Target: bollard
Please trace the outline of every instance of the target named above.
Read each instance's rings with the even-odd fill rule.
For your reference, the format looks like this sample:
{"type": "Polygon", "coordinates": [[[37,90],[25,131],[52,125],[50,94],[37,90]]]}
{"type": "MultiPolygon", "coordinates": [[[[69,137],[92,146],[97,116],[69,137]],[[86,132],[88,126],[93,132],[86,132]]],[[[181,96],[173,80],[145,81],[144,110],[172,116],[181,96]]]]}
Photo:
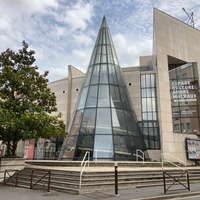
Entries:
{"type": "Polygon", "coordinates": [[[117,197],[118,193],[118,165],[116,161],[115,166],[115,194],[117,197]]]}

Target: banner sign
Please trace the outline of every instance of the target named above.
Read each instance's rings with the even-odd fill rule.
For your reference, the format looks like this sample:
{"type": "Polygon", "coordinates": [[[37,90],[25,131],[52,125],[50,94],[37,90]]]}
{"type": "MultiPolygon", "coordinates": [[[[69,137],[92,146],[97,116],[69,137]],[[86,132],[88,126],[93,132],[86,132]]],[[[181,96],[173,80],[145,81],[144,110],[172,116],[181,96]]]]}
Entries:
{"type": "Polygon", "coordinates": [[[194,85],[192,81],[172,81],[171,84],[171,90],[172,98],[174,102],[185,102],[185,101],[189,102],[193,101],[197,101],[197,92],[196,90],[198,89],[196,85],[194,85]]]}
{"type": "Polygon", "coordinates": [[[200,160],[200,140],[190,139],[186,138],[186,146],[187,158],[191,160],[200,160]]]}

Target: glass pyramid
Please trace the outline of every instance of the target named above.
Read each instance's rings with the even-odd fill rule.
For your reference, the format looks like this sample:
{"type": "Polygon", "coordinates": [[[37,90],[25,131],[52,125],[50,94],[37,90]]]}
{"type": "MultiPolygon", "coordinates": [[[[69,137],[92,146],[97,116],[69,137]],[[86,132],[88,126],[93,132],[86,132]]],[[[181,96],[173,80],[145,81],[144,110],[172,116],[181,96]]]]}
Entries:
{"type": "Polygon", "coordinates": [[[69,129],[68,135],[63,144],[60,156],[61,159],[69,158],[75,160],[82,160],[87,150],[90,151],[90,155],[92,159],[105,160],[136,160],[136,150],[139,149],[145,151],[146,149],[144,141],[134,113],[132,109],[127,90],[123,79],[121,70],[113,43],[105,17],[104,17],[100,28],[87,71],[77,103],[69,129]]]}

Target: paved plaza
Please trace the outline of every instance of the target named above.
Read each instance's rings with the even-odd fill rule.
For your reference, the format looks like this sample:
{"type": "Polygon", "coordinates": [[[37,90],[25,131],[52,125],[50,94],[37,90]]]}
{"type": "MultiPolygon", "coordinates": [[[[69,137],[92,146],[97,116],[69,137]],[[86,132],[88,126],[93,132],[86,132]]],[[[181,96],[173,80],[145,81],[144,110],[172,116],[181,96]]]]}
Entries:
{"type": "Polygon", "coordinates": [[[138,188],[126,189],[122,190],[118,190],[118,195],[115,195],[115,188],[108,191],[99,192],[91,191],[90,193],[75,195],[64,193],[52,191],[48,193],[48,192],[36,190],[31,190],[23,188],[4,186],[0,185],[0,200],[56,200],[94,200],[92,199],[99,200],[153,200],[176,199],[182,199],[195,200],[200,199],[200,182],[195,184],[191,184],[191,192],[185,189],[176,191],[168,191],[167,194],[164,194],[163,186],[152,187],[138,188]]]}

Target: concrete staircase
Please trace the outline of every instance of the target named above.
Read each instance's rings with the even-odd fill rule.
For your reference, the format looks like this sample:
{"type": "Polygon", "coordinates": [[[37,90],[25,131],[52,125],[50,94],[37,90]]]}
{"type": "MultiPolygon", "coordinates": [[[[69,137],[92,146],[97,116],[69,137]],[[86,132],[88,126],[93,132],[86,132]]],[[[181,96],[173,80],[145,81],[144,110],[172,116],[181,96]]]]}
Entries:
{"type": "MultiPolygon", "coordinates": [[[[115,172],[113,163],[100,163],[96,164],[94,163],[90,163],[90,167],[85,169],[82,177],[81,188],[79,187],[80,183],[80,163],[63,162],[61,166],[56,166],[49,162],[42,165],[42,161],[38,161],[36,165],[29,162],[27,166],[22,170],[21,170],[16,173],[11,177],[6,179],[7,182],[6,185],[28,188],[31,189],[31,175],[32,177],[32,181],[33,189],[48,190],[48,183],[51,190],[75,194],[83,193],[106,190],[115,190],[115,172]],[[50,173],[50,183],[49,178],[48,173],[50,173]],[[34,185],[37,181],[37,185],[34,185]],[[40,180],[43,176],[44,178],[40,180]]],[[[161,167],[157,167],[158,163],[155,164],[155,167],[150,167],[146,164],[141,166],[139,164],[135,166],[136,163],[132,163],[133,165],[125,163],[118,163],[118,188],[121,189],[139,187],[150,187],[154,186],[163,185],[163,171],[161,167]]],[[[192,167],[188,168],[189,174],[190,182],[200,182],[200,168],[192,167]]],[[[172,173],[175,169],[171,167],[163,169],[172,173]]],[[[180,180],[186,184],[186,178],[184,175],[180,180]]],[[[173,176],[178,178],[177,169],[175,170],[176,174],[172,174],[173,176]]],[[[171,183],[174,181],[168,177],[166,180],[171,183]]],[[[182,173],[182,170],[179,170],[180,174],[182,173]]]]}

